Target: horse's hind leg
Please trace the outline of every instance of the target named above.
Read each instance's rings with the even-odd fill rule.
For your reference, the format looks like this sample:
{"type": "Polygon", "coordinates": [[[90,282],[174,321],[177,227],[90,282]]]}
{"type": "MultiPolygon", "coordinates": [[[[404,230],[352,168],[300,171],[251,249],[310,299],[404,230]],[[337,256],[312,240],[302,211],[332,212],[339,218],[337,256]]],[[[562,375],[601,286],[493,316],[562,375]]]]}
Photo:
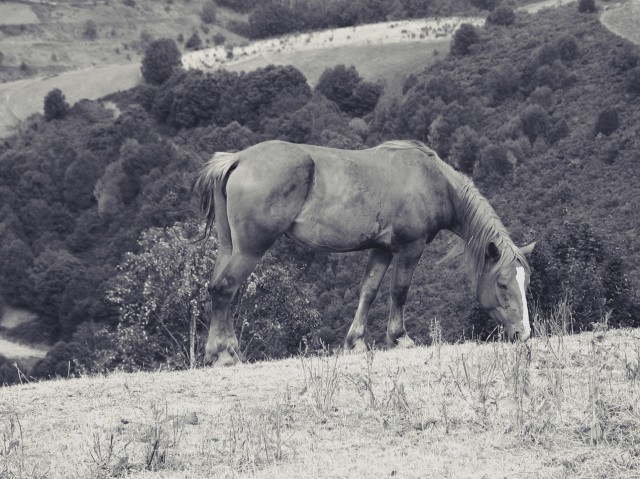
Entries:
{"type": "Polygon", "coordinates": [[[366,350],[366,345],[364,339],[368,313],[371,305],[375,299],[384,276],[394,255],[388,250],[373,249],[370,253],[369,260],[365,274],[362,281],[358,308],[354,319],[345,340],[345,350],[351,350],[356,352],[366,350]]]}
{"type": "Polygon", "coordinates": [[[263,255],[254,253],[250,254],[244,253],[234,250],[230,257],[223,259],[227,262],[222,271],[216,271],[209,289],[212,300],[211,319],[208,339],[205,351],[205,363],[218,366],[232,365],[240,361],[238,342],[235,332],[233,319],[229,309],[241,286],[263,255]]]}
{"type": "Polygon", "coordinates": [[[414,345],[413,341],[407,334],[404,322],[403,312],[414,271],[424,250],[425,244],[424,240],[420,240],[410,244],[402,251],[398,254],[394,268],[391,289],[391,308],[387,331],[387,343],[389,347],[410,347],[414,345]]]}

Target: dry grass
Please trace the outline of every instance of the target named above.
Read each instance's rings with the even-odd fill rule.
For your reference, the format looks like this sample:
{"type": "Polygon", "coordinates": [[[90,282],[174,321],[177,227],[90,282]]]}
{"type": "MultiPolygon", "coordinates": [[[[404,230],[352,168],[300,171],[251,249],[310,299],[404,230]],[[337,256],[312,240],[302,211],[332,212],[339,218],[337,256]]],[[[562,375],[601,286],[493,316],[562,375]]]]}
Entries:
{"type": "MultiPolygon", "coordinates": [[[[437,344],[428,348],[371,352],[358,355],[305,357],[222,369],[112,375],[0,388],[0,477],[244,477],[462,477],[477,478],[530,477],[552,478],[639,477],[640,468],[640,330],[607,330],[604,324],[595,332],[572,336],[556,335],[534,339],[527,344],[437,344]]],[[[547,324],[549,331],[558,325],[547,324]]]]}

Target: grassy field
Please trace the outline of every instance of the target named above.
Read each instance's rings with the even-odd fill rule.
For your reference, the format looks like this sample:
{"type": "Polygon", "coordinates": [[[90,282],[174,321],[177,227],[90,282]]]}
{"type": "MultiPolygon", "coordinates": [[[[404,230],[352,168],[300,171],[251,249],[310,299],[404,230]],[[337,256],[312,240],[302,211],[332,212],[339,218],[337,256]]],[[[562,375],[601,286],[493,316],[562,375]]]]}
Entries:
{"type": "Polygon", "coordinates": [[[640,1],[636,0],[620,4],[614,5],[603,11],[600,17],[603,24],[610,30],[618,35],[628,39],[636,44],[640,44],[640,1]]]}
{"type": "Polygon", "coordinates": [[[382,79],[393,83],[397,76],[403,80],[412,72],[421,71],[438,59],[440,55],[445,55],[449,52],[450,39],[442,39],[436,41],[404,43],[371,46],[365,45],[352,46],[345,45],[329,49],[320,49],[301,52],[274,53],[232,63],[226,68],[232,71],[249,71],[272,64],[292,65],[300,70],[305,76],[311,85],[315,85],[323,71],[328,67],[339,64],[354,65],[361,76],[368,80],[375,80],[382,79]]]}
{"type": "Polygon", "coordinates": [[[452,345],[439,343],[439,324],[433,324],[433,346],[404,350],[380,351],[348,356],[323,354],[219,369],[129,374],[115,373],[107,376],[34,383],[0,389],[0,477],[37,478],[131,477],[178,478],[212,477],[417,478],[637,478],[640,474],[640,330],[600,331],[573,336],[555,335],[534,339],[526,345],[468,343],[452,345]]]}

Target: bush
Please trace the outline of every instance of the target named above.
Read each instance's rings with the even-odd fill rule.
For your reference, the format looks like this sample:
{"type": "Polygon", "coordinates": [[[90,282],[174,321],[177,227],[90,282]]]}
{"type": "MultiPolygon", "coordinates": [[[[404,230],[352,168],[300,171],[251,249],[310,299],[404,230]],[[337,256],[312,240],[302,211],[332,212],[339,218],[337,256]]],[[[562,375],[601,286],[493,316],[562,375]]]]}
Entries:
{"type": "Polygon", "coordinates": [[[182,66],[181,58],[181,54],[174,40],[167,38],[163,38],[152,42],[146,49],[141,68],[144,79],[148,83],[159,85],[163,83],[170,78],[175,68],[182,66]]]}
{"type": "Polygon", "coordinates": [[[87,20],[85,24],[84,33],[84,37],[90,40],[95,40],[97,37],[97,25],[91,20],[87,20]]]}
{"type": "Polygon", "coordinates": [[[454,55],[465,55],[470,53],[470,47],[480,41],[480,37],[478,31],[472,24],[464,23],[460,27],[454,34],[451,46],[451,53],[454,55]]]}
{"type": "Polygon", "coordinates": [[[347,68],[343,63],[332,68],[326,68],[321,75],[316,86],[316,91],[322,93],[324,96],[338,104],[339,107],[344,110],[348,109],[348,104],[357,86],[362,80],[354,66],[347,68]]]}
{"type": "Polygon", "coordinates": [[[216,17],[217,9],[216,4],[211,1],[207,1],[204,5],[201,14],[201,19],[203,23],[208,24],[212,24],[216,21],[216,17]]]}
{"type": "Polygon", "coordinates": [[[523,132],[528,138],[532,145],[539,136],[546,137],[550,123],[548,115],[545,109],[538,105],[529,105],[520,115],[523,132]]]}
{"type": "Polygon", "coordinates": [[[202,44],[202,41],[197,32],[194,32],[190,38],[186,41],[185,46],[187,48],[192,50],[196,50],[200,48],[202,44]]]}
{"type": "Polygon", "coordinates": [[[618,129],[619,125],[618,113],[615,108],[609,107],[600,112],[597,119],[595,127],[595,134],[597,135],[601,133],[608,136],[618,129]]]}
{"type": "Polygon", "coordinates": [[[579,0],[578,9],[579,13],[593,13],[597,11],[597,6],[596,8],[595,0],[579,0]]]}
{"type": "Polygon", "coordinates": [[[68,114],[70,107],[66,101],[65,96],[59,88],[55,88],[47,94],[44,100],[44,115],[47,122],[55,119],[63,119],[68,114]]]}
{"type": "Polygon", "coordinates": [[[611,65],[618,70],[622,72],[625,72],[634,68],[640,65],[640,55],[638,52],[638,47],[629,42],[625,42],[622,47],[614,50],[611,60],[611,65]]]}
{"type": "Polygon", "coordinates": [[[627,91],[633,95],[640,96],[640,67],[636,67],[628,71],[626,78],[626,83],[627,91]]]}
{"type": "Polygon", "coordinates": [[[212,38],[214,45],[218,46],[224,44],[226,40],[226,38],[223,34],[219,33],[216,33],[212,38]]]}
{"type": "Polygon", "coordinates": [[[487,89],[495,102],[500,102],[507,98],[518,91],[520,84],[520,76],[512,64],[505,64],[494,68],[488,72],[486,81],[487,89]]]}
{"type": "Polygon", "coordinates": [[[570,61],[575,59],[579,56],[579,52],[577,43],[574,37],[570,35],[567,35],[560,38],[557,43],[556,47],[559,58],[564,61],[570,61]]]}
{"type": "Polygon", "coordinates": [[[488,15],[487,19],[487,23],[497,25],[507,26],[512,25],[515,21],[515,14],[512,8],[505,6],[500,6],[494,10],[488,15]]]}

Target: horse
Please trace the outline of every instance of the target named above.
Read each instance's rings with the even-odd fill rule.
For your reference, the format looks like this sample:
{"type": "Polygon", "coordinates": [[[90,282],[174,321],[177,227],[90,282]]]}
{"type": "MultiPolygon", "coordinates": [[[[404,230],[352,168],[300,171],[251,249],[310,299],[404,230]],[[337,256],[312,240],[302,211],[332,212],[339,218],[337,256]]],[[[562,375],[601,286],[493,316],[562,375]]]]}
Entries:
{"type": "Polygon", "coordinates": [[[425,248],[441,229],[449,230],[462,239],[458,252],[466,257],[479,304],[502,326],[510,339],[526,340],[531,335],[526,296],[531,271],[525,256],[533,250],[535,242],[520,249],[514,244],[498,216],[470,179],[439,158],[434,150],[418,141],[389,141],[371,149],[347,150],[273,140],[260,143],[235,153],[220,152],[213,155],[196,176],[193,186],[206,217],[205,234],[210,234],[215,222],[219,243],[218,256],[209,285],[211,300],[210,327],[205,352],[205,363],[213,365],[231,365],[241,361],[230,308],[241,286],[264,254],[281,235],[316,250],[328,252],[349,252],[370,249],[368,263],[361,285],[358,307],[344,343],[345,350],[366,351],[365,334],[368,312],[390,263],[395,258],[390,294],[391,302],[386,338],[388,347],[410,347],[414,345],[405,328],[403,312],[414,271],[425,248]]]}

